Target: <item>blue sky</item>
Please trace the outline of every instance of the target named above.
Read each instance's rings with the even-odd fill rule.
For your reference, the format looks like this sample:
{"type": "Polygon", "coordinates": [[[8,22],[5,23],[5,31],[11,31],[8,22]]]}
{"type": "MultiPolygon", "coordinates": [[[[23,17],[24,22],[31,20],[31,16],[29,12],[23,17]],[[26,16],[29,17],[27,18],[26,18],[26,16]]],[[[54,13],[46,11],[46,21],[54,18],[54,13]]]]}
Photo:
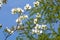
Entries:
{"type": "MultiPolygon", "coordinates": [[[[8,0],[6,5],[5,3],[0,10],[0,24],[4,24],[3,25],[2,29],[0,29],[0,40],[4,40],[5,37],[3,33],[2,34],[3,29],[7,27],[11,28],[12,25],[16,25],[15,19],[16,20],[17,19],[17,15],[12,15],[11,13],[11,9],[16,7],[20,7],[20,8],[24,9],[24,7],[26,4],[30,4],[32,6],[33,5],[33,1],[36,1],[34,0],[8,0]]],[[[14,33],[14,34],[10,36],[7,40],[15,40],[15,39],[18,34],[16,33],[14,33]]]]}

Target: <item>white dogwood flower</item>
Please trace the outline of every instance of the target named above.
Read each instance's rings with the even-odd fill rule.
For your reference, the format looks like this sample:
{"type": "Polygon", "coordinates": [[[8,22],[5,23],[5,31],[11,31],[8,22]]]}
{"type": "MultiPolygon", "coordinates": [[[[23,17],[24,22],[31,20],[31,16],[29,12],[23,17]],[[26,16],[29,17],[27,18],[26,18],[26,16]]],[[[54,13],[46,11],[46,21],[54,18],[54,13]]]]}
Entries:
{"type": "Polygon", "coordinates": [[[38,30],[36,29],[32,29],[32,34],[37,33],[38,30]]]}
{"type": "Polygon", "coordinates": [[[28,15],[24,15],[24,18],[28,18],[28,15]]]}
{"type": "Polygon", "coordinates": [[[12,11],[12,14],[21,13],[23,13],[25,11],[20,8],[14,8],[10,11],[12,11]]]}
{"type": "Polygon", "coordinates": [[[32,7],[28,4],[25,4],[27,5],[23,8],[26,10],[32,9],[30,8],[32,7]]]}
{"type": "Polygon", "coordinates": [[[38,18],[41,17],[41,14],[37,13],[36,17],[38,18]]]}
{"type": "Polygon", "coordinates": [[[17,26],[17,30],[20,30],[21,28],[21,26],[17,26]]]}
{"type": "Polygon", "coordinates": [[[39,24],[35,24],[37,25],[33,28],[37,29],[39,26],[39,24]]]}
{"type": "Polygon", "coordinates": [[[24,19],[24,16],[22,15],[18,18],[22,20],[24,19]]]}
{"type": "Polygon", "coordinates": [[[32,30],[32,34],[34,34],[35,30],[33,28],[32,30]]]}
{"type": "Polygon", "coordinates": [[[39,32],[40,34],[43,33],[43,30],[40,30],[39,32]]]}
{"type": "Polygon", "coordinates": [[[34,20],[34,24],[37,24],[37,20],[38,22],[37,18],[35,19],[34,20]]]}
{"type": "Polygon", "coordinates": [[[48,28],[46,26],[48,25],[42,25],[42,29],[45,30],[48,28]]]}
{"type": "Polygon", "coordinates": [[[36,34],[38,34],[38,35],[43,33],[43,30],[35,30],[37,31],[36,34]]]}
{"type": "Polygon", "coordinates": [[[14,8],[11,10],[12,14],[16,14],[17,10],[18,9],[14,8]]]}
{"type": "Polygon", "coordinates": [[[9,34],[11,30],[8,28],[6,29],[9,34]]]}
{"type": "Polygon", "coordinates": [[[19,13],[23,13],[25,11],[20,8],[17,8],[17,12],[19,13]]]}
{"type": "Polygon", "coordinates": [[[43,30],[36,29],[32,29],[32,34],[37,33],[35,34],[39,34],[43,33],[43,30]]]}
{"type": "Polygon", "coordinates": [[[18,18],[22,20],[28,18],[28,15],[23,15],[18,18]]]}
{"type": "Polygon", "coordinates": [[[41,29],[41,25],[40,26],[39,24],[38,29],[41,29]]]}
{"type": "Polygon", "coordinates": [[[19,18],[17,18],[16,21],[18,23],[20,23],[21,19],[19,18]]]}
{"type": "Polygon", "coordinates": [[[35,29],[35,33],[38,33],[38,29],[35,29]]]}
{"type": "Polygon", "coordinates": [[[11,31],[10,34],[11,34],[15,31],[11,31]]]}
{"type": "Polygon", "coordinates": [[[34,28],[37,29],[41,29],[41,25],[37,24],[36,25],[34,28]]]}
{"type": "Polygon", "coordinates": [[[46,25],[42,25],[36,24],[37,25],[33,28],[35,29],[32,29],[32,34],[37,33],[35,34],[39,34],[38,35],[43,33],[43,30],[46,30],[46,25]]]}
{"type": "Polygon", "coordinates": [[[9,34],[11,34],[15,31],[12,31],[8,28],[6,28],[6,29],[9,34]]]}
{"type": "Polygon", "coordinates": [[[39,5],[39,1],[35,1],[37,2],[33,2],[34,6],[34,7],[38,7],[39,5]]]}

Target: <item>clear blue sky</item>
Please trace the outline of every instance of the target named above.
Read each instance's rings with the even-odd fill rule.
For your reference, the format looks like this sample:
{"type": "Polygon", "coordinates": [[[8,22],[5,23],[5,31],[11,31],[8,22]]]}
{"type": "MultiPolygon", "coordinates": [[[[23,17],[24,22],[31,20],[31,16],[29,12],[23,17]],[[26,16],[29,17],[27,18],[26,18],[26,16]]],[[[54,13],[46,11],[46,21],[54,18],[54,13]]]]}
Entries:
{"type": "MultiPolygon", "coordinates": [[[[0,29],[0,40],[4,40],[5,38],[4,34],[2,33],[3,29],[7,27],[11,28],[12,25],[16,25],[15,19],[16,20],[17,19],[17,15],[12,15],[11,13],[11,9],[15,7],[19,7],[23,9],[24,9],[25,4],[30,4],[32,6],[33,5],[33,1],[36,1],[34,0],[8,0],[7,4],[3,5],[1,9],[0,10],[0,24],[4,24],[3,25],[2,29],[0,29]]],[[[14,34],[10,36],[7,40],[15,40],[15,39],[18,34],[16,33],[14,33],[14,34]]]]}
{"type": "MultiPolygon", "coordinates": [[[[30,4],[32,6],[34,1],[36,0],[8,0],[7,4],[3,5],[1,9],[0,10],[0,24],[4,24],[3,25],[2,29],[0,29],[0,40],[4,40],[5,38],[4,34],[2,33],[3,29],[7,27],[11,28],[12,25],[16,25],[15,19],[16,20],[17,19],[17,15],[12,15],[11,13],[11,9],[15,7],[19,7],[23,9],[24,9],[25,4],[30,4]]],[[[16,36],[17,36],[19,35],[15,32],[14,34],[10,36],[7,40],[15,40],[16,36]]],[[[56,30],[57,27],[59,25],[57,24],[54,26],[56,30]]]]}

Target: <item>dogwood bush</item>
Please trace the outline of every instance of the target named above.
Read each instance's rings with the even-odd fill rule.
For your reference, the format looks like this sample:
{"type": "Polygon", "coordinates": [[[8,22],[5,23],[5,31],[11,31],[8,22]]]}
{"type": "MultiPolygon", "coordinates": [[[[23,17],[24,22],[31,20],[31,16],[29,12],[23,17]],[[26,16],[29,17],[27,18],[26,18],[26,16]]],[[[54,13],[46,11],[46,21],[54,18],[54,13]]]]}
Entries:
{"type": "MultiPolygon", "coordinates": [[[[12,28],[5,27],[7,28],[3,31],[7,33],[8,33],[8,34],[5,39],[6,40],[7,40],[8,37],[14,34],[14,32],[18,31],[18,33],[21,34],[21,33],[27,35],[25,36],[26,38],[26,40],[60,40],[60,25],[58,28],[58,32],[56,32],[54,28],[52,27],[54,27],[53,24],[58,22],[59,24],[60,22],[60,3],[59,5],[60,1],[58,0],[36,0],[36,1],[32,3],[33,4],[33,8],[32,6],[29,5],[31,4],[26,4],[24,7],[24,11],[22,8],[12,8],[11,10],[11,14],[16,15],[14,14],[18,14],[18,18],[16,20],[17,25],[12,27],[12,28]],[[23,14],[28,11],[29,11],[29,15],[23,14]],[[49,23],[49,28],[48,26],[49,23]],[[35,36],[35,37],[34,38],[34,36],[35,36]],[[37,37],[36,38],[36,36],[37,36],[37,37]],[[20,32],[20,33],[19,33],[19,32],[20,32]]],[[[17,35],[16,40],[23,40],[23,38],[19,38],[22,36],[18,36],[17,35]]],[[[2,5],[1,1],[0,4],[1,5],[2,5]]],[[[0,26],[1,26],[1,25],[0,24],[0,26]]]]}

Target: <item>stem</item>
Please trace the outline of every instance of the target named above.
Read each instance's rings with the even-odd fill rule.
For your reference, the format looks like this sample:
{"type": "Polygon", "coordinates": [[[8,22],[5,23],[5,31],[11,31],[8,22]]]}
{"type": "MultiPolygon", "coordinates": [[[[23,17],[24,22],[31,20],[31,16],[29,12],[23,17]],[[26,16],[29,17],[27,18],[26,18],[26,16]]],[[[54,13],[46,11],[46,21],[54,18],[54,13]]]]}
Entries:
{"type": "Polygon", "coordinates": [[[8,37],[12,35],[10,34],[6,36],[5,40],[7,40],[8,37]]]}
{"type": "MultiPolygon", "coordinates": [[[[5,39],[6,40],[7,40],[8,37],[12,35],[10,34],[8,34],[5,39]]],[[[20,17],[20,14],[18,14],[18,17],[20,17]]],[[[17,23],[17,26],[19,26],[19,23],[17,23]]],[[[16,31],[15,29],[14,32],[16,31]]],[[[19,20],[18,19],[18,21],[19,21],[19,20]]],[[[16,26],[16,28],[17,28],[17,27],[16,26]]]]}

